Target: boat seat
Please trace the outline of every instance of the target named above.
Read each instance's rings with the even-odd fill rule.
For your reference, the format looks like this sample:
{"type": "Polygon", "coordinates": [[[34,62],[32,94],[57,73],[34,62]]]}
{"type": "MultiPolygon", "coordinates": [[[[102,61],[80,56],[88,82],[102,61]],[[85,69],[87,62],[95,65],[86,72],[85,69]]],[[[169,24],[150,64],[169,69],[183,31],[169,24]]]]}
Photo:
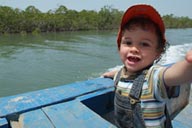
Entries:
{"type": "Polygon", "coordinates": [[[19,117],[18,121],[11,121],[11,124],[12,128],[19,128],[19,126],[30,128],[62,128],[60,127],[65,128],[63,127],[70,128],[96,128],[106,128],[110,127],[111,128],[115,128],[115,126],[107,121],[91,110],[86,106],[78,100],[73,100],[66,103],[63,103],[50,106],[46,107],[36,110],[21,114],[19,117]]]}

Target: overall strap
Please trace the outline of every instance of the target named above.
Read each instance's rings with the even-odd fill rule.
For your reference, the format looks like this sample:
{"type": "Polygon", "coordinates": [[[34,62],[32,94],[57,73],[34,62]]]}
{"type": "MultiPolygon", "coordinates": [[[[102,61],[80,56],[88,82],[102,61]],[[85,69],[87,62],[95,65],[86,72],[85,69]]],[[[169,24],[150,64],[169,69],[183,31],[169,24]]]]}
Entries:
{"type": "Polygon", "coordinates": [[[137,114],[137,116],[140,120],[140,127],[145,128],[146,128],[145,123],[143,117],[143,115],[140,102],[140,98],[141,94],[144,81],[146,73],[145,75],[145,71],[143,71],[138,77],[137,76],[133,82],[133,84],[129,94],[130,102],[130,103],[137,114]]]}
{"type": "Polygon", "coordinates": [[[134,81],[131,89],[129,95],[132,99],[139,100],[141,95],[143,85],[146,73],[145,75],[145,71],[143,71],[134,81]]]}
{"type": "MultiPolygon", "coordinates": [[[[137,100],[141,99],[140,98],[141,93],[145,77],[146,73],[147,70],[145,70],[137,77],[136,77],[134,81],[133,82],[133,83],[129,96],[134,99],[137,100]]],[[[122,70],[121,68],[119,72],[118,72],[114,82],[115,87],[115,89],[120,79],[121,74],[122,70]]]]}

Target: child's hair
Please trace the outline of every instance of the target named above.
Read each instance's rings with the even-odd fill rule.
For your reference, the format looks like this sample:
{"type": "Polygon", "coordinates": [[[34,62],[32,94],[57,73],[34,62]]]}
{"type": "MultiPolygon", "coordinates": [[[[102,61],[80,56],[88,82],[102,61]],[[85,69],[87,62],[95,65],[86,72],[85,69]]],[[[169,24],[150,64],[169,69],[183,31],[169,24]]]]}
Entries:
{"type": "MultiPolygon", "coordinates": [[[[155,35],[156,33],[158,40],[158,42],[157,51],[158,49],[161,54],[165,53],[166,50],[168,46],[168,42],[165,43],[164,40],[163,36],[158,26],[158,24],[157,26],[154,22],[147,18],[143,17],[136,17],[138,18],[134,18],[128,21],[122,28],[122,35],[124,34],[125,30],[131,30],[132,28],[132,26],[138,26],[142,27],[143,31],[144,30],[148,29],[149,26],[151,26],[155,28],[155,35]]],[[[155,61],[158,62],[161,58],[161,56],[155,61]]]]}

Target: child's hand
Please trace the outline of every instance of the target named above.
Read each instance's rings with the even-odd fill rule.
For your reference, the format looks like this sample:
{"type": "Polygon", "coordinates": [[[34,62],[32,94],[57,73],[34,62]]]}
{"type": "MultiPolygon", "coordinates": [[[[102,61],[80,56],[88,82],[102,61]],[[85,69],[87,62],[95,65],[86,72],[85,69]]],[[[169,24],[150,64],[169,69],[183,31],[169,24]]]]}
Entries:
{"type": "Polygon", "coordinates": [[[113,79],[117,71],[115,69],[114,71],[104,72],[106,73],[102,74],[103,77],[108,78],[112,78],[113,79]]]}
{"type": "Polygon", "coordinates": [[[192,64],[192,50],[188,51],[190,52],[187,52],[185,59],[190,63],[192,64]]]}

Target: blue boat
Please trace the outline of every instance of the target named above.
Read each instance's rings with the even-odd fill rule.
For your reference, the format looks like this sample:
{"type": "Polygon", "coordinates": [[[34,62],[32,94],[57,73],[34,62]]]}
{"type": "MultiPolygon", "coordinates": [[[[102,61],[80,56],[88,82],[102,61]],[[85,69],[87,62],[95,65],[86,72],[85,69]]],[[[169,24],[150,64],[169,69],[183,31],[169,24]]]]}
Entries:
{"type": "MultiPolygon", "coordinates": [[[[65,128],[63,127],[70,128],[117,128],[113,123],[113,102],[114,92],[113,80],[106,78],[96,78],[94,79],[88,80],[74,83],[51,88],[36,91],[5,97],[0,98],[0,128],[65,128]]],[[[192,128],[192,104],[191,102],[172,120],[174,128],[192,128]]]]}

